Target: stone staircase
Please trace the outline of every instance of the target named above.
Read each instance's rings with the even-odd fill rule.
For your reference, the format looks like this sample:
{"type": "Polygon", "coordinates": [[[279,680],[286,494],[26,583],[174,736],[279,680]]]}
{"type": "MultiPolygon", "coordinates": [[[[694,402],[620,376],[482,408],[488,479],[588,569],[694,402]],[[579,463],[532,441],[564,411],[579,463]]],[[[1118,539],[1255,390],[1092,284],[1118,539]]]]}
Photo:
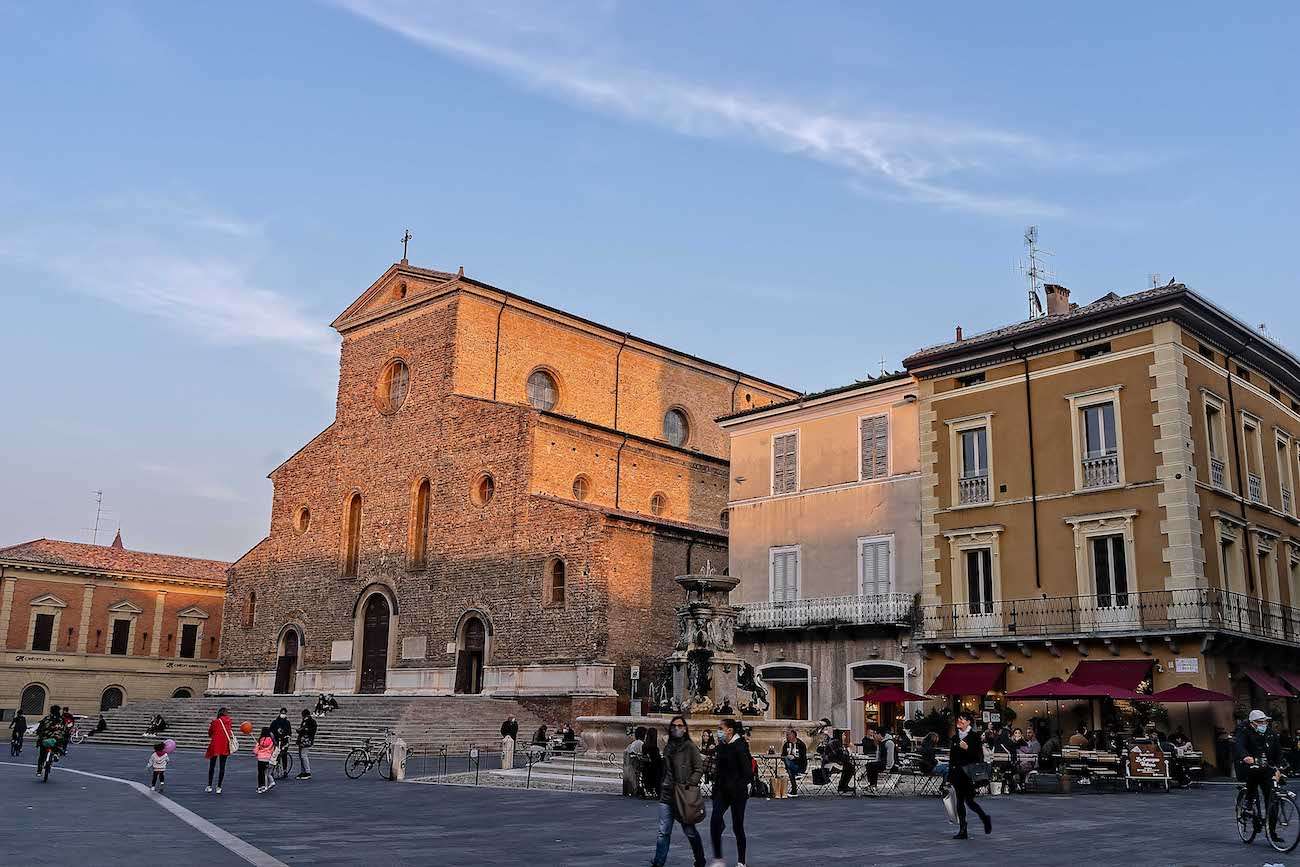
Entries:
{"type": "MultiPolygon", "coordinates": [[[[474,746],[493,751],[499,749],[501,722],[512,714],[518,718],[522,738],[543,722],[536,712],[515,701],[474,696],[417,697],[387,696],[337,696],[340,707],[319,720],[314,754],[344,755],[368,737],[380,739],[386,729],[392,729],[412,746],[447,746],[449,751],[463,752],[474,746]]],[[[279,708],[284,706],[296,733],[302,710],[315,708],[316,697],[278,695],[253,697],[225,696],[140,701],[105,713],[108,730],[90,737],[86,743],[144,745],[156,739],[142,733],[155,714],[162,713],[169,727],[161,737],[175,739],[179,748],[206,749],[208,725],[219,707],[227,707],[242,751],[251,748],[250,739],[277,716],[279,708]],[[237,730],[244,720],[253,723],[253,736],[245,736],[237,730]]],[[[93,716],[81,724],[95,726],[93,716]]]]}

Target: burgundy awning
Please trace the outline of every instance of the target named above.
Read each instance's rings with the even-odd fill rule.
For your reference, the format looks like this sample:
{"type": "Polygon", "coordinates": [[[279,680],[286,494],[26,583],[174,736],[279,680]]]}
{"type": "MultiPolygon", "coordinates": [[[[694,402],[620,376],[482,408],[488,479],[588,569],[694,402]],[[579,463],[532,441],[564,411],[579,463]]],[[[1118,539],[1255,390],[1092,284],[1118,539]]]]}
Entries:
{"type": "Polygon", "coordinates": [[[879,704],[888,703],[901,703],[913,701],[926,701],[925,697],[907,691],[896,685],[884,685],[870,690],[856,700],[867,702],[871,702],[879,704]]]}
{"type": "Polygon", "coordinates": [[[1202,688],[1187,683],[1183,683],[1168,689],[1163,690],[1145,698],[1151,701],[1174,703],[1208,702],[1233,701],[1233,697],[1227,694],[1202,688]]]}
{"type": "Polygon", "coordinates": [[[1294,672],[1285,671],[1279,672],[1278,677],[1300,697],[1300,673],[1294,672]]]}
{"type": "Polygon", "coordinates": [[[1257,668],[1243,668],[1242,673],[1253,682],[1268,696],[1289,698],[1293,697],[1292,691],[1278,679],[1269,673],[1257,668]]]}
{"type": "Polygon", "coordinates": [[[1007,700],[1064,700],[1106,698],[1133,698],[1137,697],[1131,691],[1104,684],[1084,684],[1063,681],[1059,678],[1052,678],[1047,681],[1020,689],[1007,694],[1007,700]]]}
{"type": "Polygon", "coordinates": [[[927,691],[927,695],[936,696],[957,696],[976,695],[981,696],[994,691],[999,691],[1005,686],[1006,663],[947,663],[927,691]]]}
{"type": "Polygon", "coordinates": [[[1145,679],[1149,676],[1153,661],[1149,658],[1136,659],[1081,660],[1067,681],[1073,684],[1098,685],[1111,686],[1131,693],[1145,679]]]}

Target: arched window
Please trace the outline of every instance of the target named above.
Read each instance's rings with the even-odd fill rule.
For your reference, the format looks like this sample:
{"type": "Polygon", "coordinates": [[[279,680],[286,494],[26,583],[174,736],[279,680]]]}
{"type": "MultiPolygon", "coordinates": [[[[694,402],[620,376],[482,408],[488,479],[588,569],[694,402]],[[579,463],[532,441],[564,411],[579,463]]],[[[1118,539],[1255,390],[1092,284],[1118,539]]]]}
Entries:
{"type": "Polygon", "coordinates": [[[362,498],[360,493],[353,493],[348,500],[345,512],[345,532],[342,571],[343,577],[355,577],[358,572],[358,566],[362,508],[362,498]]]}
{"type": "Polygon", "coordinates": [[[174,699],[185,699],[192,698],[193,696],[192,690],[186,687],[181,687],[174,690],[171,697],[174,699]]]}
{"type": "Polygon", "coordinates": [[[417,487],[413,498],[411,524],[411,536],[409,565],[410,569],[423,569],[427,562],[427,541],[429,517],[431,485],[429,479],[423,479],[417,487]]]}
{"type": "Polygon", "coordinates": [[[566,565],[563,559],[557,557],[547,561],[544,573],[544,604],[551,605],[564,605],[566,596],[566,565]]]}
{"type": "Polygon", "coordinates": [[[294,517],[294,526],[295,532],[299,535],[305,534],[310,527],[311,517],[310,509],[305,506],[301,506],[297,511],[294,517]]]}
{"type": "Polygon", "coordinates": [[[101,696],[100,707],[101,712],[109,711],[121,707],[124,701],[124,694],[122,689],[118,687],[108,687],[103,692],[101,696]]]}
{"type": "Polygon", "coordinates": [[[657,492],[650,498],[650,513],[656,516],[661,516],[666,513],[668,506],[668,502],[666,497],[662,492],[657,492]]]}
{"type": "Polygon", "coordinates": [[[572,492],[574,499],[581,501],[585,501],[589,495],[590,489],[590,483],[588,477],[584,475],[578,475],[574,480],[572,488],[572,492]]]}
{"type": "Polygon", "coordinates": [[[24,715],[30,717],[41,717],[44,713],[47,694],[45,688],[39,684],[31,684],[23,689],[20,700],[20,708],[24,715]]]}
{"type": "Polygon", "coordinates": [[[376,401],[382,412],[389,413],[395,413],[403,404],[409,389],[409,370],[405,362],[400,359],[393,359],[384,367],[376,387],[376,401]]]}
{"type": "Polygon", "coordinates": [[[256,591],[250,591],[247,595],[242,618],[242,624],[243,628],[248,629],[252,628],[254,624],[256,607],[256,591]]]}
{"type": "Polygon", "coordinates": [[[724,510],[720,513],[719,522],[721,529],[728,530],[730,521],[729,514],[729,510],[724,510]]]}
{"type": "Polygon", "coordinates": [[[673,408],[666,412],[663,419],[663,436],[672,446],[681,447],[686,443],[689,437],[689,423],[685,413],[679,409],[673,408]]]}
{"type": "Polygon", "coordinates": [[[554,377],[544,370],[536,370],[527,378],[527,395],[529,403],[535,408],[545,411],[551,410],[556,404],[558,391],[554,377]]]}
{"type": "Polygon", "coordinates": [[[487,473],[482,473],[476,479],[471,490],[471,498],[476,505],[480,506],[484,506],[488,505],[494,496],[495,490],[495,483],[491,474],[487,473]]]}

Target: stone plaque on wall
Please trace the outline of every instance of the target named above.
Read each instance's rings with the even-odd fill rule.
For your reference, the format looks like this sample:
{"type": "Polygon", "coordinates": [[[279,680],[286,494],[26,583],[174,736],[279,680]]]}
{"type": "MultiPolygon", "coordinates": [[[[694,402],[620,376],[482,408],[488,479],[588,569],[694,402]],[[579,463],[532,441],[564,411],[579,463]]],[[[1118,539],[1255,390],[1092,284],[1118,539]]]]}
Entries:
{"type": "Polygon", "coordinates": [[[351,662],[353,643],[351,640],[337,640],[331,642],[331,662],[351,662]]]}
{"type": "Polygon", "coordinates": [[[427,636],[413,636],[404,638],[402,640],[401,654],[403,659],[422,659],[426,658],[427,636]]]}

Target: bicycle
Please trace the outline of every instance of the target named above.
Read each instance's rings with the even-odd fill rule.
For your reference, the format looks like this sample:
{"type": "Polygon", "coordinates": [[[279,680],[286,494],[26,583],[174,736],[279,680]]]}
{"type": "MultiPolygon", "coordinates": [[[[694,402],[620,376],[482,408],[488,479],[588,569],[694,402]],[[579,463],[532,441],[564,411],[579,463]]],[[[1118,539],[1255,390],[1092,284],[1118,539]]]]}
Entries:
{"type": "Polygon", "coordinates": [[[271,771],[273,779],[280,780],[287,779],[294,766],[294,755],[287,744],[281,747],[277,759],[272,765],[271,771]]]}
{"type": "Polygon", "coordinates": [[[1285,787],[1287,779],[1280,770],[1275,770],[1274,785],[1267,798],[1256,797],[1247,810],[1247,785],[1239,785],[1235,804],[1234,815],[1241,840],[1247,844],[1252,842],[1262,828],[1268,828],[1266,839],[1275,850],[1285,853],[1293,851],[1300,842],[1300,808],[1297,804],[1297,796],[1285,787]]]}
{"type": "Polygon", "coordinates": [[[393,764],[393,730],[386,730],[381,745],[376,749],[371,738],[366,738],[361,747],[354,748],[345,759],[345,775],[351,779],[359,779],[373,766],[378,765],[378,772],[382,778],[390,781],[395,779],[393,764]]]}
{"type": "Polygon", "coordinates": [[[48,746],[43,765],[38,766],[38,774],[42,776],[42,782],[48,782],[49,777],[52,767],[59,759],[61,755],[61,750],[57,747],[57,741],[54,745],[48,746]]]}
{"type": "Polygon", "coordinates": [[[70,735],[70,739],[73,744],[78,745],[83,744],[89,735],[78,723],[74,723],[70,735]]]}

